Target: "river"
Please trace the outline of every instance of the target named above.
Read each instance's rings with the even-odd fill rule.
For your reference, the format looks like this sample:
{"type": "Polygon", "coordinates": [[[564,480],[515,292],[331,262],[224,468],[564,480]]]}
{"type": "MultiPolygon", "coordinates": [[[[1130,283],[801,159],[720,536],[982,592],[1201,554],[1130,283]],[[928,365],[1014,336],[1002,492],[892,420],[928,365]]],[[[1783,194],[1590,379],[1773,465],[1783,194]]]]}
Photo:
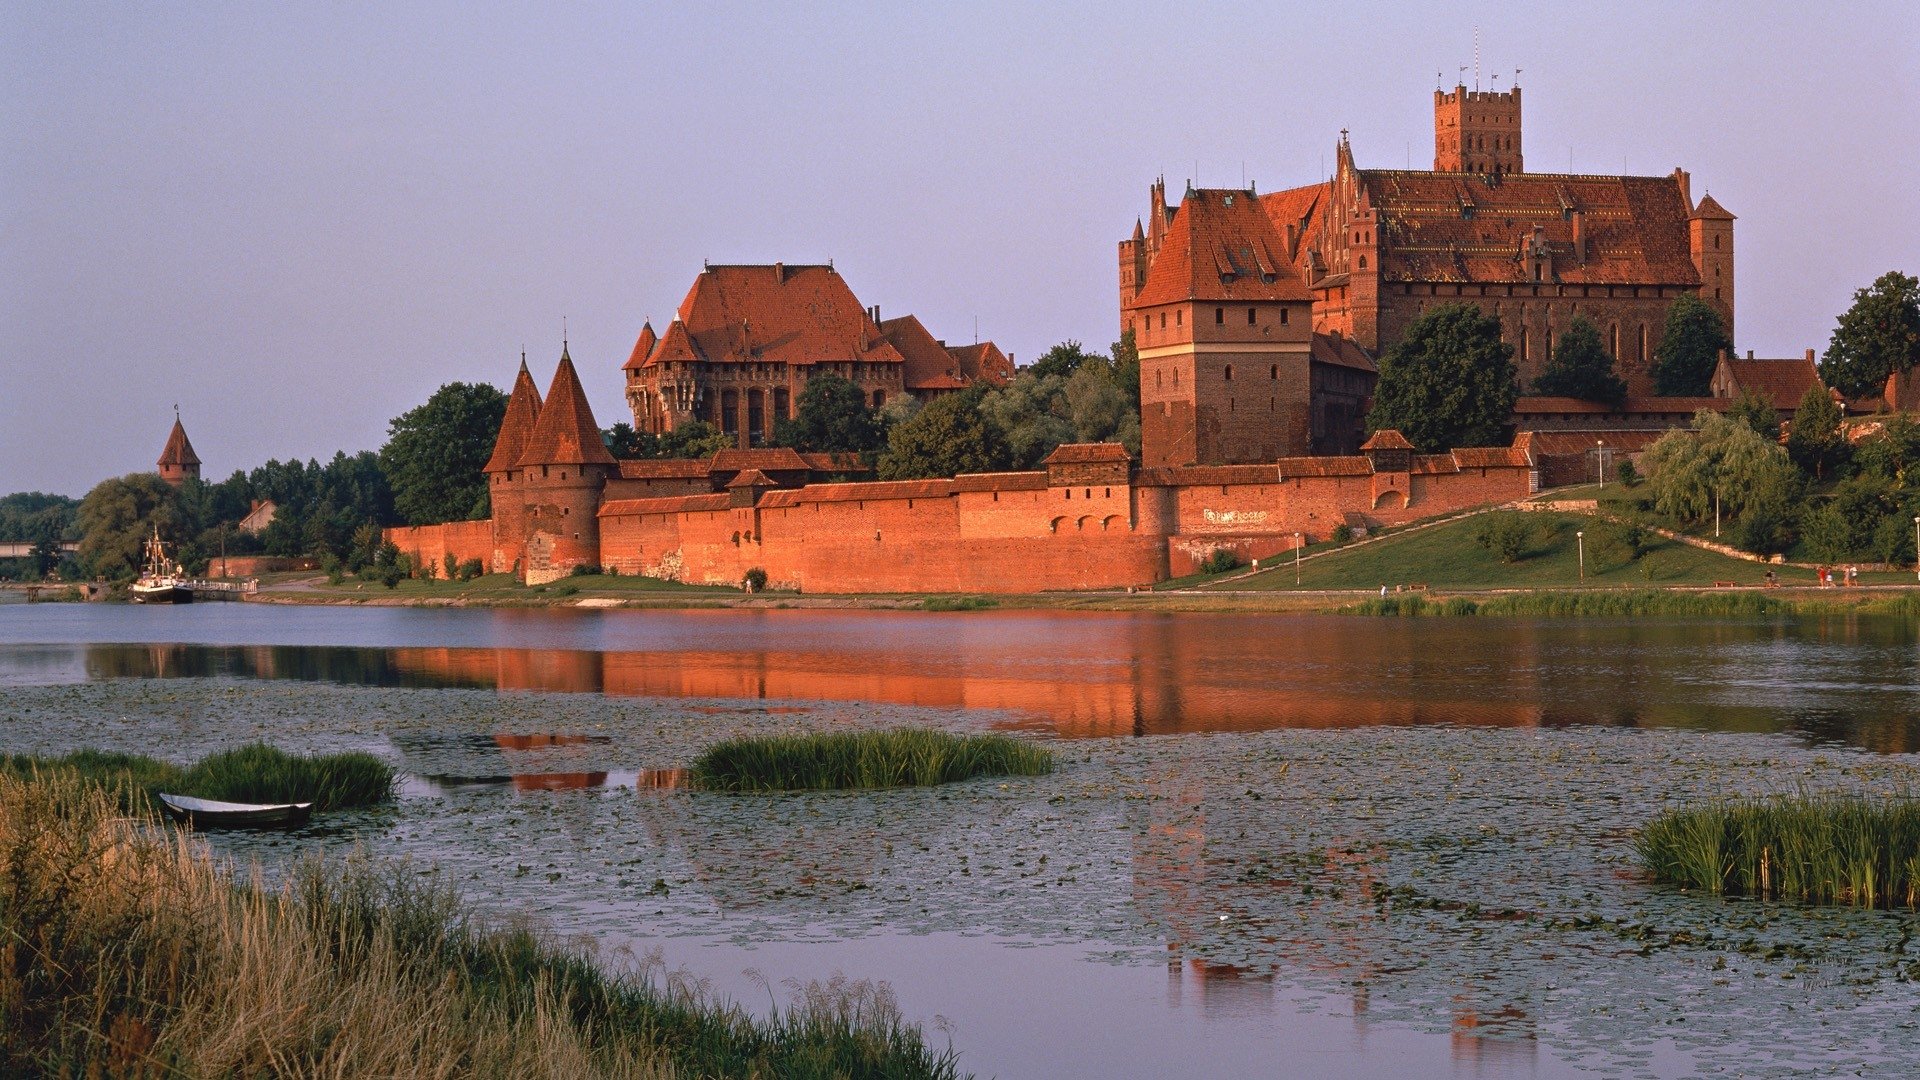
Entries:
{"type": "Polygon", "coordinates": [[[1472,1076],[1910,1074],[1920,1061],[1905,948],[1914,917],[1707,900],[1648,885],[1633,866],[1632,829],[1661,807],[1704,797],[1788,790],[1913,791],[1920,642],[1910,623],[1859,617],[1746,621],[1447,619],[1038,612],[676,612],[287,607],[248,604],[146,609],[101,605],[10,606],[0,613],[0,750],[58,752],[84,745],[190,757],[262,736],[293,749],[368,748],[407,772],[397,806],[336,817],[289,836],[215,838],[224,852],[271,867],[302,851],[359,849],[419,863],[497,913],[536,912],[558,932],[592,939],[612,964],[645,955],[753,1008],[834,973],[889,983],[907,1011],[981,1076],[1472,1076]],[[738,733],[897,724],[1011,730],[1057,742],[1054,776],[929,790],[746,798],[684,791],[675,772],[709,741],[738,733]]]}

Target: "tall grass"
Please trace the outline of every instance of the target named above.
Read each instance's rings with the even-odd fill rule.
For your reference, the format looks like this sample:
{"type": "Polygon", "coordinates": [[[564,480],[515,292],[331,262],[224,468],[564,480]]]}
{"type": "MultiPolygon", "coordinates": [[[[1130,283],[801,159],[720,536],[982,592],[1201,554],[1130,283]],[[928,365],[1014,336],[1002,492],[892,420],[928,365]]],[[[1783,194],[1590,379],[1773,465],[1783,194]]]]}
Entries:
{"type": "Polygon", "coordinates": [[[1381,616],[1441,616],[1636,617],[1657,616],[1680,617],[1763,617],[1790,614],[1803,609],[1803,605],[1753,591],[1687,592],[1652,590],[1608,590],[1600,591],[1546,591],[1497,596],[1481,600],[1458,597],[1429,599],[1418,594],[1372,598],[1341,610],[1347,614],[1381,616]]]}
{"type": "Polygon", "coordinates": [[[691,780],[697,787],[725,791],[864,789],[934,785],[985,775],[1043,775],[1053,771],[1053,755],[1047,748],[1004,735],[959,735],[924,729],[897,728],[888,730],[742,738],[724,741],[709,748],[690,767],[691,780]]]}
{"type": "Polygon", "coordinates": [[[70,772],[25,779],[0,774],[0,1075],[212,1078],[238,1076],[613,1077],[952,1077],[953,1053],[931,1051],[883,990],[842,981],[815,988],[764,1022],[659,977],[655,970],[617,976],[528,928],[487,925],[463,913],[455,895],[403,868],[358,861],[341,864],[303,863],[282,888],[240,883],[187,838],[147,818],[129,820],[106,790],[70,772]]]}
{"type": "Polygon", "coordinates": [[[1644,828],[1635,842],[1640,859],[1656,880],[1712,893],[1866,907],[1920,907],[1920,801],[1904,798],[1880,800],[1844,796],[1800,795],[1717,803],[1663,813],[1644,828]]]}
{"type": "Polygon", "coordinates": [[[152,797],[162,792],[233,802],[274,803],[311,801],[322,811],[380,803],[390,798],[394,775],[392,767],[374,755],[358,752],[317,755],[294,755],[265,744],[253,744],[208,756],[192,766],[183,767],[141,755],[84,750],[56,758],[0,754],[0,772],[23,777],[37,772],[72,772],[116,791],[126,809],[144,811],[157,809],[152,797]]]}

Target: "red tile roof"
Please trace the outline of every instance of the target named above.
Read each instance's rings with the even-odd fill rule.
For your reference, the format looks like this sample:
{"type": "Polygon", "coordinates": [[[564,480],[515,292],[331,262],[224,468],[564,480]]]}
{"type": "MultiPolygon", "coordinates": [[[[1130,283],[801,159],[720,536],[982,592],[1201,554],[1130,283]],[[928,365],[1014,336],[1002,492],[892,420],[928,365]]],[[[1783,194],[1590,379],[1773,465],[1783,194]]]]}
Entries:
{"type": "Polygon", "coordinates": [[[1514,408],[1515,415],[1549,414],[1690,415],[1704,409],[1722,412],[1729,408],[1729,400],[1709,397],[1630,396],[1618,409],[1609,404],[1568,397],[1524,395],[1517,398],[1514,408]]]}
{"type": "Polygon", "coordinates": [[[731,481],[725,485],[726,489],[731,490],[737,488],[772,488],[778,486],[759,469],[746,469],[740,473],[731,481]]]}
{"type": "Polygon", "coordinates": [[[1285,480],[1303,477],[1362,476],[1372,475],[1373,471],[1370,460],[1361,456],[1331,456],[1327,457],[1304,457],[1284,458],[1276,462],[1280,479],[1285,480]]]}
{"type": "Polygon", "coordinates": [[[1411,450],[1416,447],[1396,429],[1383,429],[1374,433],[1359,449],[1364,450],[1411,450]]]}
{"type": "Polygon", "coordinates": [[[679,342],[671,325],[647,365],[667,359],[715,362],[770,362],[796,364],[849,361],[899,363],[904,358],[882,335],[843,279],[830,265],[708,265],[697,278],[678,310],[675,324],[682,329],[679,342]],[[670,343],[676,354],[665,354],[670,343]]]}
{"type": "Polygon", "coordinates": [[[998,473],[962,474],[953,479],[954,491],[970,492],[1033,490],[1046,490],[1049,486],[1046,472],[1002,472],[998,473]]]}
{"type": "Polygon", "coordinates": [[[811,470],[818,472],[835,473],[852,473],[871,472],[872,468],[866,462],[860,454],[848,452],[801,452],[800,456],[811,470]]]}
{"type": "Polygon", "coordinates": [[[1277,483],[1281,478],[1274,464],[1246,465],[1183,466],[1165,470],[1168,475],[1167,483],[1171,485],[1240,485],[1277,483]]]}
{"type": "Polygon", "coordinates": [[[1169,224],[1149,268],[1144,285],[1128,305],[1133,308],[1188,301],[1309,301],[1311,296],[1287,257],[1287,246],[1255,195],[1246,190],[1200,189],[1188,191],[1169,224]]]}
{"type": "Polygon", "coordinates": [[[658,513],[663,514],[702,511],[717,511],[729,509],[731,500],[727,494],[707,494],[703,495],[671,496],[607,501],[602,504],[597,514],[600,518],[658,513]]]}
{"type": "Polygon", "coordinates": [[[903,360],[903,384],[908,389],[957,389],[968,385],[956,358],[928,332],[914,315],[907,315],[880,322],[880,329],[887,343],[897,350],[903,360]]]}
{"type": "Polygon", "coordinates": [[[773,447],[750,449],[727,449],[716,452],[708,464],[711,472],[720,472],[752,470],[775,471],[810,471],[809,462],[797,451],[788,447],[773,447]]]}
{"type": "Polygon", "coordinates": [[[971,381],[985,380],[996,383],[1005,383],[1014,377],[1014,363],[993,341],[985,341],[971,345],[947,346],[947,351],[955,357],[962,376],[971,381]]]}
{"type": "Polygon", "coordinates": [[[517,463],[521,468],[531,465],[576,464],[616,465],[615,460],[607,450],[569,355],[564,347],[562,356],[525,448],[517,463]]]}
{"type": "Polygon", "coordinates": [[[954,484],[952,480],[930,479],[924,480],[811,485],[799,490],[797,501],[802,503],[944,497],[953,494],[954,484]]]}
{"type": "Polygon", "coordinates": [[[661,479],[687,479],[706,478],[710,473],[710,466],[706,460],[692,459],[659,459],[655,460],[623,460],[618,463],[619,475],[622,479],[640,480],[661,479]]]}
{"type": "Polygon", "coordinates": [[[1502,447],[1458,448],[1451,452],[1451,459],[1461,468],[1512,467],[1523,467],[1530,464],[1525,447],[1516,446],[1502,447]]]}
{"type": "Polygon", "coordinates": [[[486,473],[504,472],[516,467],[536,423],[542,402],[538,390],[531,377],[524,358],[515,380],[492,453],[482,471],[486,473]]]}
{"type": "Polygon", "coordinates": [[[1364,349],[1345,336],[1317,333],[1311,335],[1310,362],[1330,364],[1377,374],[1377,365],[1364,349]]]}
{"type": "Polygon", "coordinates": [[[1092,464],[1101,463],[1127,463],[1130,458],[1124,446],[1118,443],[1104,442],[1100,443],[1061,444],[1044,459],[1043,464],[1050,465],[1092,464]]]}
{"type": "Polygon", "coordinates": [[[1519,249],[1538,226],[1552,253],[1553,281],[1571,283],[1700,285],[1699,271],[1692,260],[1687,221],[1690,214],[1678,178],[1515,173],[1493,178],[1466,174],[1392,170],[1359,170],[1364,202],[1377,214],[1382,251],[1379,268],[1382,280],[1432,282],[1520,282],[1532,280],[1519,249]],[[1582,225],[1584,257],[1573,242],[1576,216],[1582,225]]]}
{"type": "Polygon", "coordinates": [[[1796,410],[1807,390],[1821,383],[1817,369],[1811,357],[1788,359],[1727,359],[1723,361],[1732,379],[1736,397],[1741,390],[1752,390],[1768,401],[1777,410],[1790,412],[1796,410]]]}
{"type": "Polygon", "coordinates": [[[658,338],[649,321],[645,322],[628,360],[622,370],[637,370],[643,367],[658,343],[658,338]]]}
{"type": "Polygon", "coordinates": [[[203,464],[193,449],[180,420],[177,416],[162,452],[156,464],[163,467],[172,466],[196,466],[203,464]]]}
{"type": "Polygon", "coordinates": [[[1282,241],[1288,236],[1288,226],[1293,226],[1294,248],[1284,256],[1298,266],[1307,245],[1304,241],[1317,233],[1330,185],[1324,182],[1268,194],[1260,198],[1261,205],[1282,241]]]}
{"type": "Polygon", "coordinates": [[[1596,441],[1603,443],[1608,452],[1634,453],[1644,450],[1674,429],[1631,431],[1604,430],[1598,431],[1531,431],[1518,433],[1515,440],[1515,450],[1529,451],[1536,456],[1565,456],[1593,453],[1596,449],[1596,441]]]}
{"type": "Polygon", "coordinates": [[[1735,216],[1726,210],[1712,198],[1710,194],[1704,194],[1701,200],[1696,206],[1690,217],[1702,219],[1731,221],[1736,220],[1735,216]]]}
{"type": "Polygon", "coordinates": [[[1411,474],[1430,475],[1455,474],[1459,472],[1461,467],[1452,454],[1441,454],[1439,455],[1412,455],[1409,470],[1411,474]]]}

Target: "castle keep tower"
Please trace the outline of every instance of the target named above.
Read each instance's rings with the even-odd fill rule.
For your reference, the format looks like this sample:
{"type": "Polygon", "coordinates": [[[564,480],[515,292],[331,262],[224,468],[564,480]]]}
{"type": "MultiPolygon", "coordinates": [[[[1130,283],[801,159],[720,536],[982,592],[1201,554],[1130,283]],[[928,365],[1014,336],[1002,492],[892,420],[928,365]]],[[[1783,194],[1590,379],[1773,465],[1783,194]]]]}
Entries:
{"type": "Polygon", "coordinates": [[[201,462],[190,443],[179,418],[176,407],[176,419],[162,453],[157,462],[157,470],[162,480],[175,487],[180,487],[188,478],[199,479],[201,462]]]}
{"type": "Polygon", "coordinates": [[[1524,171],[1522,159],[1521,90],[1517,86],[1508,92],[1470,91],[1458,84],[1453,92],[1434,91],[1435,127],[1435,172],[1462,172],[1496,177],[1524,171]]]}
{"type": "Polygon", "coordinates": [[[1705,193],[1688,218],[1690,255],[1700,274],[1699,296],[1716,310],[1730,336],[1734,327],[1734,286],[1733,215],[1705,193]]]}

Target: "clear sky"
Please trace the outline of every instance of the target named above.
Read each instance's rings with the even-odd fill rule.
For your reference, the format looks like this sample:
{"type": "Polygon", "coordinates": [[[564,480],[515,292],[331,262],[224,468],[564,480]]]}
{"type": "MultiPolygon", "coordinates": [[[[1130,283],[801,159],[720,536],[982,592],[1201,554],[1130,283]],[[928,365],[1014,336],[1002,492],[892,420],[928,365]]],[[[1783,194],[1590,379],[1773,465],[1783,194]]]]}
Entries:
{"type": "Polygon", "coordinates": [[[210,478],[267,461],[379,447],[388,421],[452,379],[509,385],[523,345],[543,387],[559,351],[562,317],[600,423],[628,418],[618,372],[644,319],[668,320],[704,261],[833,261],[865,304],[919,315],[937,337],[990,337],[1024,361],[1068,337],[1102,348],[1117,335],[1116,242],[1129,234],[1153,178],[1276,189],[1322,178],[1342,127],[1363,167],[1431,166],[1431,90],[1473,62],[1478,25],[1483,86],[1507,87],[1523,68],[1526,161],[1534,171],[1664,174],[1679,164],[1737,216],[1738,346],[1766,356],[1823,347],[1852,291],[1888,269],[1920,272],[1920,9],[1910,4],[1074,4],[410,4],[88,4],[8,1],[0,13],[0,489],[81,493],[102,477],[153,468],[177,402],[210,478]]]}

